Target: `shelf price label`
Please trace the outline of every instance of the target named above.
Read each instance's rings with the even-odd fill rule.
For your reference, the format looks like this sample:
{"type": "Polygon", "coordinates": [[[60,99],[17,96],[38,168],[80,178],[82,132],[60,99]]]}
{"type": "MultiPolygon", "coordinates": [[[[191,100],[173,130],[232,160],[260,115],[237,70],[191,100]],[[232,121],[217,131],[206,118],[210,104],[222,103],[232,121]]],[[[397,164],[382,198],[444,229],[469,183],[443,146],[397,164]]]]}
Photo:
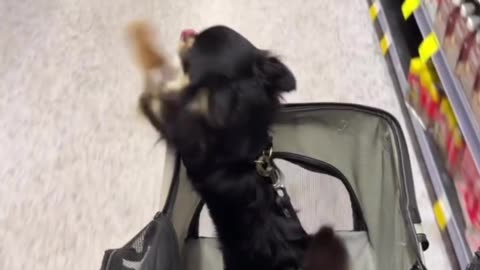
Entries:
{"type": "Polygon", "coordinates": [[[438,199],[433,206],[433,209],[436,220],[439,227],[441,231],[445,230],[449,221],[451,216],[449,211],[446,207],[443,201],[447,199],[443,195],[442,198],[438,199]]]}
{"type": "Polygon", "coordinates": [[[419,8],[421,4],[421,0],[405,0],[402,5],[401,8],[402,13],[405,20],[406,20],[419,8]]]}
{"type": "Polygon", "coordinates": [[[380,6],[378,0],[374,2],[373,2],[369,9],[369,11],[370,17],[372,21],[375,21],[377,17],[379,12],[380,12],[380,6]]]}
{"type": "Polygon", "coordinates": [[[380,47],[383,55],[386,55],[390,46],[390,42],[391,43],[389,35],[385,34],[384,34],[380,41],[380,47]]]}
{"type": "Polygon", "coordinates": [[[440,47],[440,43],[435,33],[433,32],[432,32],[423,40],[418,49],[419,54],[420,58],[424,63],[426,62],[434,55],[439,51],[440,47]]]}

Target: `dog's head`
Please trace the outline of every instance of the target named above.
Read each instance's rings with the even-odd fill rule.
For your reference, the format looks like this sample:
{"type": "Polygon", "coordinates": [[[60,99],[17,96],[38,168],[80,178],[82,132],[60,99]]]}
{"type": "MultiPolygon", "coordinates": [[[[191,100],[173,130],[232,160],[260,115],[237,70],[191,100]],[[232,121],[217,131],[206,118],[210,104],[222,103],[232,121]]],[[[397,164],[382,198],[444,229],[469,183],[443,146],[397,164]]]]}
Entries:
{"type": "Polygon", "coordinates": [[[174,83],[170,82],[162,85],[158,95],[143,95],[141,100],[142,108],[145,114],[168,142],[178,149],[185,160],[191,160],[191,163],[203,164],[209,160],[237,160],[249,157],[259,151],[265,145],[272,120],[280,104],[279,100],[281,93],[294,90],[297,84],[292,73],[278,58],[263,50],[258,49],[239,33],[225,26],[214,26],[197,34],[192,29],[182,32],[179,49],[182,69],[180,80],[174,83]],[[153,109],[154,103],[160,106],[153,109]]]}
{"type": "Polygon", "coordinates": [[[245,38],[234,30],[224,26],[216,26],[207,29],[197,35],[193,30],[186,30],[182,32],[179,50],[181,60],[184,71],[189,76],[191,85],[205,86],[209,84],[233,82],[237,80],[257,78],[256,79],[264,79],[264,90],[277,94],[281,92],[293,90],[296,86],[294,77],[287,67],[279,61],[279,59],[271,55],[266,51],[260,50],[255,47],[245,38]]]}

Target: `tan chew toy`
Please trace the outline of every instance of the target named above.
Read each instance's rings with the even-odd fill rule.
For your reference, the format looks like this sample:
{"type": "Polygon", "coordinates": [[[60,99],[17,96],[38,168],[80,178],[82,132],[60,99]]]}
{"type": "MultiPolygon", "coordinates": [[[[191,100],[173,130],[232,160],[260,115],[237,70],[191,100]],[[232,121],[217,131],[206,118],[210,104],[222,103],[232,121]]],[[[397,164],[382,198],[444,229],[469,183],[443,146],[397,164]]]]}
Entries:
{"type": "Polygon", "coordinates": [[[167,63],[165,56],[161,53],[158,50],[155,46],[154,37],[154,31],[147,23],[143,22],[132,22],[128,27],[128,36],[133,45],[137,60],[140,66],[145,73],[153,69],[164,68],[167,63]]]}

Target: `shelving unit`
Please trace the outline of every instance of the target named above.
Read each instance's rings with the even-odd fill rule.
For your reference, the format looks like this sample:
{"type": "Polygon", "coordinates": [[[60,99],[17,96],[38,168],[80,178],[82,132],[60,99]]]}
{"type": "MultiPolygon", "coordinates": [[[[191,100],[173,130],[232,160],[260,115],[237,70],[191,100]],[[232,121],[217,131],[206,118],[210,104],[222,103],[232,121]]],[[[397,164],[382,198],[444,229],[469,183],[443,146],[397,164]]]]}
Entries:
{"type": "MultiPolygon", "coordinates": [[[[478,169],[480,170],[480,125],[474,114],[472,108],[460,82],[457,78],[453,70],[448,66],[444,52],[441,50],[434,55],[432,59],[445,91],[456,115],[461,130],[467,144],[471,150],[478,169]]],[[[422,4],[414,14],[415,19],[422,34],[425,37],[433,31],[433,25],[432,20],[429,16],[425,4],[422,4]]]]}
{"type": "Polygon", "coordinates": [[[470,261],[473,254],[464,236],[465,226],[462,215],[462,211],[454,185],[441,161],[438,160],[439,155],[433,141],[425,129],[420,119],[410,106],[409,110],[414,128],[415,134],[417,139],[429,173],[432,186],[437,197],[437,199],[441,199],[445,210],[450,217],[446,230],[451,241],[460,269],[465,269],[470,261]]]}
{"type": "MultiPolygon", "coordinates": [[[[390,45],[388,55],[390,57],[394,71],[399,82],[402,93],[406,93],[409,87],[406,75],[406,68],[408,64],[407,60],[402,62],[402,58],[400,54],[402,49],[399,43],[395,39],[396,33],[392,31],[386,16],[385,9],[385,5],[383,5],[382,1],[377,1],[380,10],[378,16],[377,20],[380,27],[380,35],[386,35],[390,41],[390,45]]],[[[409,55],[406,59],[410,59],[409,55]]],[[[382,36],[379,37],[382,38],[382,36]]]]}
{"type": "MultiPolygon", "coordinates": [[[[451,261],[453,269],[465,269],[471,260],[473,254],[464,236],[465,224],[457,193],[452,180],[447,173],[444,165],[439,158],[438,150],[430,135],[415,112],[407,103],[405,98],[409,88],[407,77],[409,64],[412,54],[409,50],[406,38],[407,33],[402,32],[401,25],[405,22],[400,10],[400,6],[389,0],[377,0],[380,11],[373,23],[380,40],[386,35],[390,42],[390,47],[385,56],[395,85],[407,126],[413,140],[415,151],[420,160],[423,160],[422,172],[433,196],[432,201],[435,203],[441,200],[445,213],[449,219],[445,228],[441,231],[444,238],[450,242],[446,247],[451,249],[448,253],[452,255],[451,261]]],[[[460,127],[469,147],[474,153],[476,164],[480,168],[480,128],[475,118],[472,110],[460,83],[453,72],[447,64],[444,53],[440,51],[432,59],[459,122],[460,127]]],[[[428,17],[427,8],[423,5],[413,14],[421,36],[425,37],[432,32],[432,20],[428,17]]],[[[370,5],[375,1],[367,0],[370,5]]]]}

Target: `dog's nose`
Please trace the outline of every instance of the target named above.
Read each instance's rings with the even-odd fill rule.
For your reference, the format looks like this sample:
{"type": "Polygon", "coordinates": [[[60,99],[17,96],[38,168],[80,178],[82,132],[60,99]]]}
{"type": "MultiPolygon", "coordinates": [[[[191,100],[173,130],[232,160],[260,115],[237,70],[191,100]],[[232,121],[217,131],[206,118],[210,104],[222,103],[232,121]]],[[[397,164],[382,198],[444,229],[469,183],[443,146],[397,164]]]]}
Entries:
{"type": "Polygon", "coordinates": [[[185,42],[186,41],[190,38],[192,38],[196,36],[196,34],[195,30],[191,29],[186,29],[181,32],[181,40],[185,42]]]}

